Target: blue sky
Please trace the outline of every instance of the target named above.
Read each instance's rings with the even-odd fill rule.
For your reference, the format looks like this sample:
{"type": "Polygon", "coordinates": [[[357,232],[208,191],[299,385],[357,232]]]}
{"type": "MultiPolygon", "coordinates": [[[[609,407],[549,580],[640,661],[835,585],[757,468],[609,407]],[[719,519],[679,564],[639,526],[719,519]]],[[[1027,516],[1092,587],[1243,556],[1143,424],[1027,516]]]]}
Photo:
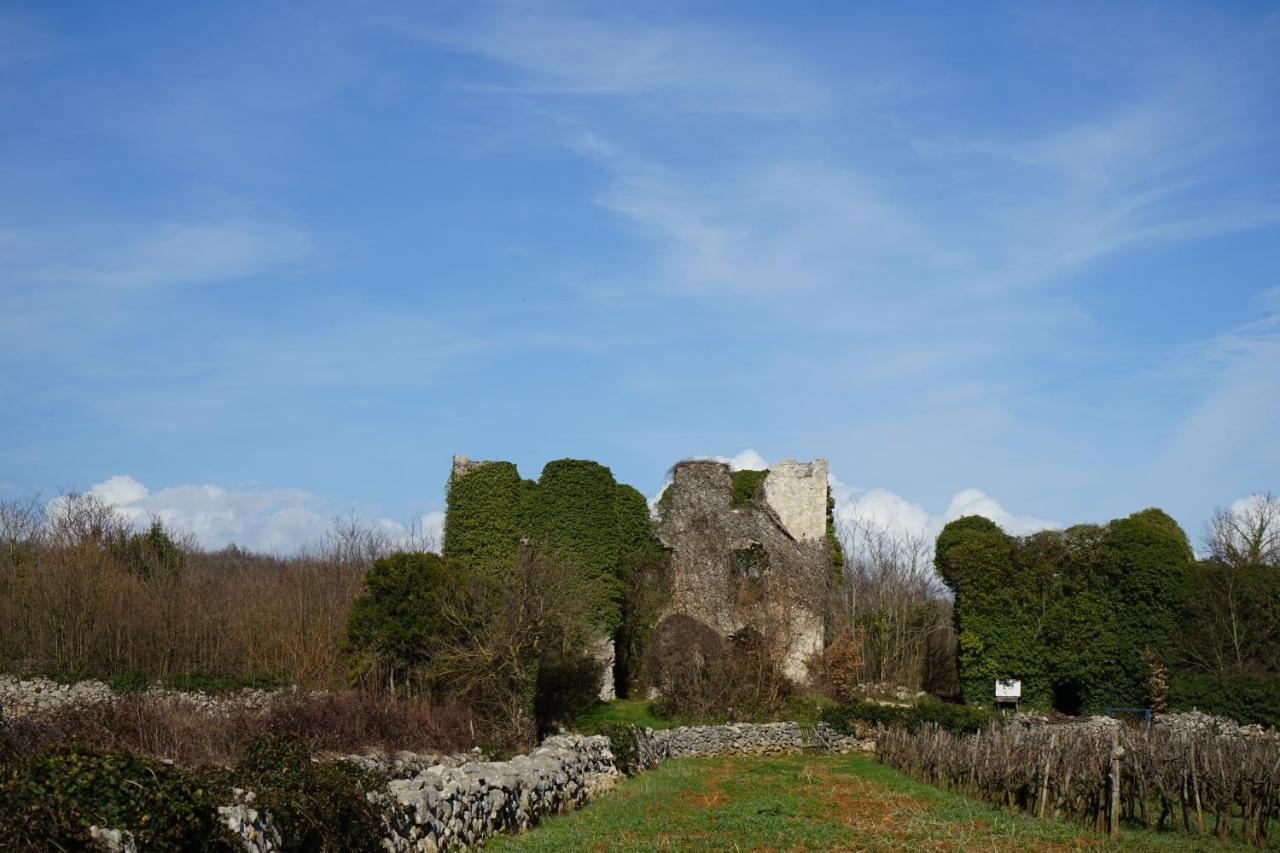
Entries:
{"type": "Polygon", "coordinates": [[[928,526],[975,505],[1018,528],[1101,520],[1158,504],[1196,536],[1213,507],[1280,485],[1280,19],[1274,4],[918,5],[729,3],[95,4],[0,3],[0,497],[79,486],[194,528],[207,541],[285,548],[311,537],[335,511],[399,520],[440,510],[451,453],[515,460],[529,477],[551,458],[595,458],[650,495],[676,459],[698,454],[829,459],[845,508],[928,526]]]}

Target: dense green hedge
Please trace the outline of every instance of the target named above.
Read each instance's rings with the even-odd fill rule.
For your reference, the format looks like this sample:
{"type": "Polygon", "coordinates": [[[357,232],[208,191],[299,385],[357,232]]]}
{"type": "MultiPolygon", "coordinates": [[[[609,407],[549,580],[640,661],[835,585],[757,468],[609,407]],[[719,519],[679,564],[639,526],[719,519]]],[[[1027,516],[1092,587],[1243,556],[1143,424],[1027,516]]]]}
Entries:
{"type": "Polygon", "coordinates": [[[1167,659],[1182,615],[1193,558],[1186,536],[1169,515],[1151,508],[1101,527],[1086,525],[1015,539],[985,518],[970,516],[948,524],[938,538],[935,561],[940,575],[954,593],[962,697],[969,703],[990,704],[996,678],[1020,678],[1025,706],[1044,709],[1053,706],[1071,712],[1098,712],[1107,706],[1142,705],[1146,699],[1146,683],[1150,670],[1141,657],[1146,648],[1167,659]]]}
{"type": "Polygon", "coordinates": [[[1184,675],[1173,678],[1168,699],[1171,710],[1188,711],[1194,709],[1231,718],[1244,723],[1256,723],[1280,728],[1280,678],[1247,676],[1225,678],[1209,675],[1184,675]]]}

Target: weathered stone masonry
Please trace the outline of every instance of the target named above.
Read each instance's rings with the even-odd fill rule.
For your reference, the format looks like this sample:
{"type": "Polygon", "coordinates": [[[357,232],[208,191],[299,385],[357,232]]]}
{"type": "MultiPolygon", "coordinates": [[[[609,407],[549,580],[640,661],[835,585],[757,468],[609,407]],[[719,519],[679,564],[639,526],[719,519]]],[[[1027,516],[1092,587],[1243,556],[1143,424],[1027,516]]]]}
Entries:
{"type": "Polygon", "coordinates": [[[671,599],[666,613],[692,616],[726,637],[751,628],[769,642],[787,677],[802,683],[808,679],[807,661],[824,646],[826,604],[831,573],[826,543],[827,473],[826,460],[805,463],[786,460],[771,467],[763,481],[762,499],[734,507],[732,475],[727,464],[711,461],[684,461],[675,466],[658,535],[671,554],[671,599]]]}

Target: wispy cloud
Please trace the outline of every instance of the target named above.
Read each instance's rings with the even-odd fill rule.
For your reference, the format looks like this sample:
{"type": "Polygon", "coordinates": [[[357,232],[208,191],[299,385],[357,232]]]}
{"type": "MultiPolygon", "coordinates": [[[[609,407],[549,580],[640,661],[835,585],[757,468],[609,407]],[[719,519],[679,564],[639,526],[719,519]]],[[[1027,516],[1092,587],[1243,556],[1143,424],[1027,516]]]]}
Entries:
{"type": "Polygon", "coordinates": [[[1280,311],[1275,303],[1279,289],[1272,289],[1261,298],[1262,315],[1184,355],[1182,370],[1174,376],[1195,391],[1198,400],[1175,425],[1147,475],[1154,487],[1170,487],[1169,479],[1196,481],[1213,485],[1215,491],[1230,489],[1267,489],[1271,484],[1254,480],[1280,468],[1280,347],[1280,311]]]}
{"type": "Polygon", "coordinates": [[[688,23],[659,24],[652,16],[629,15],[597,7],[590,16],[564,7],[502,4],[464,28],[400,24],[419,37],[491,59],[517,72],[517,78],[500,86],[498,91],[557,97],[626,97],[651,108],[688,114],[732,114],[751,117],[799,116],[821,112],[831,103],[827,84],[769,47],[766,35],[688,23]]]}
{"type": "Polygon", "coordinates": [[[88,231],[12,229],[0,234],[0,269],[10,280],[41,285],[75,285],[100,288],[134,288],[232,281],[299,259],[311,250],[311,240],[303,229],[288,223],[246,220],[221,220],[196,222],[164,222],[131,229],[103,228],[88,231]]]}

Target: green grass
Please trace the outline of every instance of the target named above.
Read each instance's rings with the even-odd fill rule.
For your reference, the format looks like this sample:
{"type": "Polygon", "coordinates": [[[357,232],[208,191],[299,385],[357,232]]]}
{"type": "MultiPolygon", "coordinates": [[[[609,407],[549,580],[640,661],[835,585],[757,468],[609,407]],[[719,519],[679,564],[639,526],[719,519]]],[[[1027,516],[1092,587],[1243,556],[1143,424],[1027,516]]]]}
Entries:
{"type": "Polygon", "coordinates": [[[500,851],[813,850],[1066,850],[1090,848],[1156,851],[1231,849],[1240,848],[1180,834],[1126,830],[1118,843],[1072,824],[1036,819],[927,787],[863,755],[803,755],[671,760],[658,769],[623,780],[616,789],[581,811],[548,819],[530,832],[492,839],[487,848],[500,851]]]}
{"type": "MultiPolygon", "coordinates": [[[[653,729],[667,729],[684,726],[724,724],[726,719],[712,718],[698,720],[681,718],[660,718],[654,712],[651,701],[643,699],[616,699],[606,702],[599,702],[577,717],[568,728],[573,731],[592,732],[602,725],[617,724],[636,725],[653,729]]],[[[823,709],[836,704],[833,700],[812,694],[796,694],[787,698],[777,713],[753,721],[757,722],[780,721],[794,721],[803,726],[811,727],[817,723],[823,709]]]]}
{"type": "Polygon", "coordinates": [[[641,699],[616,699],[608,702],[598,702],[585,712],[577,717],[569,728],[574,731],[591,732],[603,725],[616,724],[636,725],[653,729],[668,729],[684,724],[678,721],[659,718],[654,714],[651,701],[641,699]]]}

